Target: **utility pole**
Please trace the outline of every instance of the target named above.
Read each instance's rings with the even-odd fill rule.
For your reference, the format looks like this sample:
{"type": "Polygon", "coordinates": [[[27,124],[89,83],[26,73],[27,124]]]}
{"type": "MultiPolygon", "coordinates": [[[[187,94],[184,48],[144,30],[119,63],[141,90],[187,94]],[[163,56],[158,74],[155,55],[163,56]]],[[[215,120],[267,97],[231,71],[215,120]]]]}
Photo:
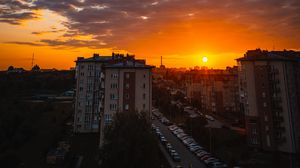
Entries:
{"type": "Polygon", "coordinates": [[[34,52],[32,56],[31,68],[33,68],[34,64],[34,52]]]}

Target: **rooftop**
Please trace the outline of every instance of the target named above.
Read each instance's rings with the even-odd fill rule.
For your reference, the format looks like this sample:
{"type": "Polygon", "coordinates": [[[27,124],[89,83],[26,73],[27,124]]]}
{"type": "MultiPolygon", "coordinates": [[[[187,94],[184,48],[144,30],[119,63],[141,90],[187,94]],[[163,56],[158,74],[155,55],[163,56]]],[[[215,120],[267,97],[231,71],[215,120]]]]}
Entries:
{"type": "Polygon", "coordinates": [[[78,57],[76,61],[75,61],[76,63],[81,62],[96,62],[105,63],[104,66],[106,68],[154,68],[153,66],[147,65],[146,66],[145,60],[136,59],[135,60],[134,55],[131,55],[127,54],[126,56],[122,54],[118,54],[112,53],[112,56],[101,56],[98,54],[94,54],[93,57],[88,58],[78,57]]]}
{"type": "Polygon", "coordinates": [[[237,61],[295,61],[300,62],[300,53],[299,51],[295,51],[289,50],[290,51],[285,50],[281,51],[270,51],[257,49],[255,50],[248,50],[244,56],[245,57],[238,58],[237,61]]]}

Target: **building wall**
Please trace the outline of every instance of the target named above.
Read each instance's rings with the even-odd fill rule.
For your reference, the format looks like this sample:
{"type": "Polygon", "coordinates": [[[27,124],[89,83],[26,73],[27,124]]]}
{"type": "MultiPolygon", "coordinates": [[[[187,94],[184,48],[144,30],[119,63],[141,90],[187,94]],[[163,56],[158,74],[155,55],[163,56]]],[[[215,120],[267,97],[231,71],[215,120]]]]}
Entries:
{"type": "Polygon", "coordinates": [[[255,147],[268,151],[278,151],[290,153],[294,153],[297,151],[299,142],[299,130],[299,126],[295,123],[295,118],[299,118],[299,101],[297,93],[299,93],[297,85],[298,85],[297,71],[294,71],[300,66],[290,61],[242,61],[239,75],[241,100],[243,103],[245,111],[245,117],[247,133],[247,140],[249,145],[255,147]]]}
{"type": "Polygon", "coordinates": [[[99,114],[100,113],[99,106],[99,97],[101,96],[100,92],[101,80],[101,70],[102,64],[94,62],[78,62],[76,66],[76,76],[77,80],[76,87],[75,115],[74,120],[74,132],[99,132],[99,114]]]}
{"type": "Polygon", "coordinates": [[[100,147],[103,143],[105,126],[111,124],[114,115],[118,112],[135,112],[133,111],[141,112],[145,112],[150,120],[150,114],[152,107],[152,76],[151,69],[129,68],[127,69],[123,68],[119,69],[115,68],[106,68],[105,71],[105,91],[104,110],[104,114],[101,120],[100,139],[100,147]],[[117,85],[117,88],[112,88],[113,85],[117,85]]]}

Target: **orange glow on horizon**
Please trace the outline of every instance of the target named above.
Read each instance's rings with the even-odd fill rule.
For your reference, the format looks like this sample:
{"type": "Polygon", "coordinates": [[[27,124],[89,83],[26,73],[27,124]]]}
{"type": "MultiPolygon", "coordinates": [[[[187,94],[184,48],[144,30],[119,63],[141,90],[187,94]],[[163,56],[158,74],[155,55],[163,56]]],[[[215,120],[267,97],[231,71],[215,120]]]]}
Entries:
{"type": "MultiPolygon", "coordinates": [[[[27,69],[31,69],[31,59],[33,52],[35,55],[35,62],[42,68],[47,68],[68,69],[75,66],[74,62],[78,56],[90,57],[94,53],[98,53],[101,55],[111,55],[112,51],[116,51],[111,48],[123,48],[122,52],[128,51],[134,54],[140,59],[145,59],[148,64],[160,66],[160,56],[163,56],[163,61],[166,67],[183,67],[206,66],[210,68],[223,68],[236,65],[235,59],[242,56],[247,50],[259,48],[273,50],[275,39],[277,45],[283,47],[277,47],[276,50],[281,50],[287,47],[294,46],[291,42],[279,36],[272,36],[265,32],[254,31],[242,24],[229,22],[213,16],[208,19],[198,18],[194,19],[169,22],[155,27],[151,33],[136,33],[133,39],[129,33],[124,38],[125,43],[105,47],[98,49],[83,47],[61,46],[44,46],[40,45],[42,39],[59,40],[63,42],[70,40],[80,40],[93,42],[95,35],[78,35],[70,37],[62,36],[68,29],[63,23],[69,19],[47,10],[37,10],[36,14],[42,18],[27,21],[19,25],[11,25],[4,23],[0,23],[0,49],[1,53],[0,58],[0,70],[5,70],[11,65],[27,69]],[[29,41],[38,45],[28,45],[13,43],[17,41],[29,41]],[[204,57],[209,58],[209,61],[205,61],[204,57]],[[35,35],[31,32],[40,32],[35,35]]],[[[191,18],[195,15],[187,15],[191,18]]],[[[152,18],[144,19],[146,21],[152,18]]]]}

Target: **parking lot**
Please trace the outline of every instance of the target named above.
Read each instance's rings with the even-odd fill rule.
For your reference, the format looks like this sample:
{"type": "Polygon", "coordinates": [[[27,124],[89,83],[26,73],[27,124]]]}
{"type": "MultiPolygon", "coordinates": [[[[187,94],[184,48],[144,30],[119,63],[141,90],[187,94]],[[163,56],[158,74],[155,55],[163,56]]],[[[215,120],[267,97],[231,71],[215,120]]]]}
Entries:
{"type": "MultiPolygon", "coordinates": [[[[189,167],[196,168],[206,168],[206,166],[193,154],[188,150],[178,138],[174,136],[168,128],[168,127],[162,124],[159,120],[155,119],[153,122],[159,129],[160,131],[166,139],[173,147],[179,155],[181,161],[179,162],[175,162],[174,160],[170,159],[170,155],[168,160],[172,160],[172,166],[176,165],[180,165],[184,168],[191,168],[189,167]]],[[[165,148],[164,150],[166,151],[167,149],[165,148]]]]}
{"type": "MultiPolygon", "coordinates": [[[[193,137],[184,132],[184,131],[181,127],[176,125],[171,122],[158,111],[158,109],[153,109],[153,122],[152,127],[155,132],[158,136],[162,144],[172,160],[175,161],[171,164],[174,168],[174,162],[180,162],[180,166],[185,167],[201,167],[220,168],[224,168],[229,167],[223,161],[213,155],[206,149],[196,142],[193,137]]],[[[218,123],[212,116],[200,114],[202,116],[206,118],[208,122],[214,123],[218,123]]]]}

